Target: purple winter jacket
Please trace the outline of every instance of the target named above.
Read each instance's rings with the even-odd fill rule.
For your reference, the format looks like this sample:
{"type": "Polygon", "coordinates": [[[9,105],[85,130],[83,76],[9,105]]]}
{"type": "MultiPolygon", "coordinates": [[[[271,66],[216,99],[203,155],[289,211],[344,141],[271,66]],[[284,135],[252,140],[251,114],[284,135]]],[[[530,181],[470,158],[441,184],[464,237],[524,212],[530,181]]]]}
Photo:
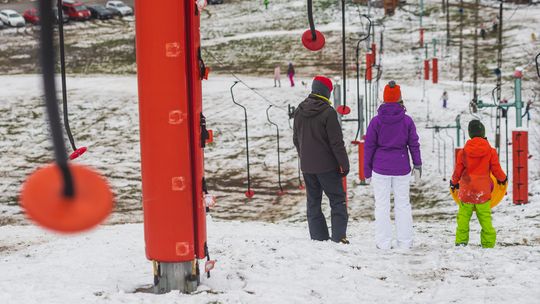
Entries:
{"type": "Polygon", "coordinates": [[[373,170],[380,175],[400,176],[410,174],[411,170],[409,155],[409,150],[412,157],[414,166],[422,166],[419,139],[414,122],[411,117],[405,114],[406,110],[401,104],[395,103],[384,103],[379,107],[377,116],[373,117],[368,127],[365,140],[364,167],[365,178],[371,178],[373,170]]]}

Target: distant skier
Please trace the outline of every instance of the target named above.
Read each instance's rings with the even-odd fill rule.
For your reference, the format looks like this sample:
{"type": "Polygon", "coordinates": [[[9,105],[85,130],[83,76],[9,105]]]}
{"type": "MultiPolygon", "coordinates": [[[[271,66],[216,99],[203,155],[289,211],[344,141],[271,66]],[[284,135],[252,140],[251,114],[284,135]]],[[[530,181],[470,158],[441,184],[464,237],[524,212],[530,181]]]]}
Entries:
{"type": "Polygon", "coordinates": [[[524,114],[523,113],[522,118],[526,116],[527,116],[527,123],[528,125],[531,119],[530,111],[531,109],[532,104],[532,100],[528,100],[528,102],[527,102],[524,114]]]}
{"type": "Polygon", "coordinates": [[[269,1],[270,0],[264,0],[263,5],[264,3],[265,9],[268,9],[269,1]]]}
{"type": "Polygon", "coordinates": [[[278,65],[276,65],[274,69],[274,87],[276,87],[279,83],[279,87],[281,87],[281,80],[280,82],[281,77],[281,73],[280,66],[278,65]]]}
{"type": "Polygon", "coordinates": [[[330,94],[333,89],[332,80],[322,76],[318,76],[313,79],[311,93],[298,107],[294,114],[293,141],[299,156],[306,187],[307,201],[307,218],[310,235],[312,240],[324,241],[329,239],[333,241],[348,244],[346,236],[348,217],[346,202],[346,196],[341,179],[349,173],[349,162],[347,153],[345,148],[341,129],[336,112],[329,101],[330,94]],[[331,226],[332,234],[330,239],[326,221],[321,208],[322,192],[329,198],[331,210],[331,226]]]}
{"type": "Polygon", "coordinates": [[[482,38],[483,39],[485,40],[487,36],[487,32],[484,24],[483,22],[480,26],[480,34],[482,38]]]}
{"type": "Polygon", "coordinates": [[[447,109],[448,95],[447,91],[444,91],[441,97],[442,103],[443,108],[447,109]]]}
{"type": "Polygon", "coordinates": [[[293,65],[292,62],[289,62],[287,73],[287,75],[290,81],[291,87],[294,87],[295,85],[294,80],[295,70],[293,65]]]}
{"type": "MultiPolygon", "coordinates": [[[[501,106],[500,108],[501,110],[501,114],[502,118],[507,118],[508,108],[506,107],[501,106]]],[[[504,99],[500,100],[500,104],[508,104],[508,100],[506,98],[502,98],[504,99]]]]}
{"type": "Polygon", "coordinates": [[[497,151],[491,147],[488,141],[485,137],[485,126],[478,120],[472,120],[468,126],[469,137],[471,138],[465,145],[464,149],[458,153],[456,160],[456,164],[450,185],[452,192],[459,188],[459,209],[457,217],[457,225],[455,242],[456,246],[466,246],[469,241],[469,222],[474,210],[481,226],[481,245],[485,248],[494,248],[496,240],[496,232],[492,224],[491,208],[490,204],[492,188],[492,184],[490,174],[494,174],[498,184],[503,185],[507,183],[507,177],[503,171],[498,160],[497,151]]]}
{"type": "Polygon", "coordinates": [[[492,20],[492,30],[495,34],[496,33],[498,32],[498,28],[499,22],[497,17],[494,17],[492,20]]]}
{"type": "Polygon", "coordinates": [[[410,191],[411,169],[409,151],[414,165],[413,173],[417,178],[421,178],[422,165],[419,139],[413,119],[406,114],[406,110],[403,104],[400,87],[394,81],[390,81],[384,88],[383,103],[378,110],[378,115],[373,118],[369,124],[365,140],[364,166],[364,173],[368,183],[372,182],[375,199],[375,238],[377,248],[386,250],[392,247],[393,231],[390,216],[390,201],[391,193],[394,192],[395,216],[398,248],[407,249],[412,247],[413,241],[412,211],[410,201],[410,191]]]}

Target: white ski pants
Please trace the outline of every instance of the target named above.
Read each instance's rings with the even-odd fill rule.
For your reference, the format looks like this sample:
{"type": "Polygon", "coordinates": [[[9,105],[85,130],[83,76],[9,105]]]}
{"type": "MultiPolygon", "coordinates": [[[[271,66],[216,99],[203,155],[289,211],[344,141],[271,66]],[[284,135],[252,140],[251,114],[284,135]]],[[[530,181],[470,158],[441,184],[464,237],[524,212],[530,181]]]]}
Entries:
{"type": "Polygon", "coordinates": [[[397,244],[399,248],[408,248],[412,247],[413,241],[412,212],[410,201],[410,174],[402,176],[395,176],[381,175],[373,172],[372,179],[372,183],[375,199],[375,238],[377,247],[381,249],[389,249],[392,247],[393,231],[390,215],[391,205],[390,206],[391,193],[394,193],[394,210],[396,226],[397,244]]]}

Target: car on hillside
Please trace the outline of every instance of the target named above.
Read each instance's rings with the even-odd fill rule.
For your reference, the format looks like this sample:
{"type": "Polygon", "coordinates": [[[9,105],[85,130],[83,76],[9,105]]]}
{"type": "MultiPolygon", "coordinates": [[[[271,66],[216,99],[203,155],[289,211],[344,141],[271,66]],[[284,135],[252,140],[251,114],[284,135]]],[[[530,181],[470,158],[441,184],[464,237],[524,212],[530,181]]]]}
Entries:
{"type": "Polygon", "coordinates": [[[113,11],[117,14],[121,16],[124,16],[133,15],[133,9],[125,4],[121,1],[108,1],[106,4],[106,8],[111,10],[113,11]]]}
{"type": "Polygon", "coordinates": [[[91,13],[92,18],[98,19],[101,20],[105,20],[110,19],[114,17],[114,13],[110,10],[104,7],[103,5],[96,4],[94,5],[89,5],[87,6],[91,13]]]}
{"type": "Polygon", "coordinates": [[[223,4],[223,0],[208,0],[208,4],[213,5],[219,4],[223,4]]]}
{"type": "Polygon", "coordinates": [[[79,21],[85,21],[90,19],[91,17],[91,13],[86,6],[82,3],[77,1],[69,0],[64,0],[62,3],[63,13],[70,17],[69,18],[69,19],[79,21]]]}
{"type": "Polygon", "coordinates": [[[7,9],[5,10],[0,11],[0,20],[6,25],[14,27],[21,27],[25,26],[26,23],[24,18],[17,11],[7,9]]]}
{"type": "Polygon", "coordinates": [[[39,16],[37,10],[34,8],[33,8],[25,11],[24,10],[23,16],[26,22],[29,23],[34,24],[34,25],[39,23],[39,16]]]}

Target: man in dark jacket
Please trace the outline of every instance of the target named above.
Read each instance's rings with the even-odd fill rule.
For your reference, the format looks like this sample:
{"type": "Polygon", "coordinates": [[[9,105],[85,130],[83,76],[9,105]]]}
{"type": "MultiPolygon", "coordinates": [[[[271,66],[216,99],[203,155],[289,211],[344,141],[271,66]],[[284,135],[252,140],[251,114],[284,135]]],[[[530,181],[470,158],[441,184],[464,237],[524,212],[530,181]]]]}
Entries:
{"type": "Polygon", "coordinates": [[[307,218],[311,239],[321,241],[330,239],[326,221],[321,209],[322,191],[326,194],[330,201],[331,215],[332,241],[337,242],[348,243],[346,236],[348,217],[345,192],[343,188],[342,178],[349,173],[349,162],[343,139],[341,128],[337,115],[329,100],[333,86],[331,80],[325,77],[317,76],[313,81],[311,94],[300,104],[294,114],[294,129],[293,140],[300,157],[301,167],[306,185],[307,199],[307,218]]]}

